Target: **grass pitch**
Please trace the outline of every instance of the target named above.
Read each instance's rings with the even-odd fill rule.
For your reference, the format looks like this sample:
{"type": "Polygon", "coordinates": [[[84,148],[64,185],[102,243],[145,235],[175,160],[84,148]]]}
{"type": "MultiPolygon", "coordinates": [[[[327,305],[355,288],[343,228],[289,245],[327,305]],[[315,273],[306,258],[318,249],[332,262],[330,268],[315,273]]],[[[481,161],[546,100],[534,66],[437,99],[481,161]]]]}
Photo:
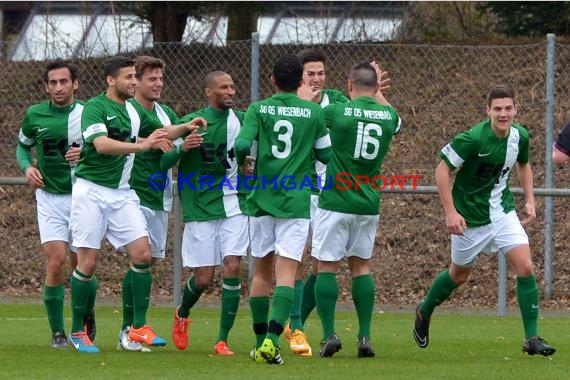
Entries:
{"type": "MultiPolygon", "coordinates": [[[[242,307],[229,338],[229,345],[237,354],[233,357],[222,357],[211,355],[218,329],[218,309],[202,308],[191,311],[190,344],[186,351],[177,351],[170,338],[173,308],[165,307],[151,307],[148,319],[159,335],[169,340],[166,347],[153,349],[151,353],[136,353],[117,351],[116,346],[121,320],[120,304],[116,306],[97,306],[97,337],[95,342],[102,352],[98,354],[79,354],[72,349],[56,350],[50,348],[50,333],[42,304],[0,303],[0,378],[7,379],[142,379],[222,379],[226,380],[253,379],[271,380],[284,379],[325,379],[329,380],[346,379],[502,379],[567,379],[570,359],[570,319],[563,317],[545,317],[540,320],[539,332],[558,349],[556,355],[546,358],[538,356],[530,357],[521,353],[522,325],[518,312],[506,317],[454,314],[449,311],[433,314],[430,336],[430,346],[426,349],[418,348],[412,338],[413,312],[376,312],[373,318],[373,344],[376,351],[376,358],[356,359],[356,337],[358,325],[354,311],[342,311],[337,314],[337,332],[343,343],[343,349],[332,358],[301,357],[291,354],[285,341],[281,343],[285,365],[279,366],[253,362],[248,355],[254,343],[249,309],[242,307]]],[[[313,314],[307,323],[306,330],[315,354],[321,337],[320,321],[313,314]]],[[[69,308],[66,304],[66,333],[70,328],[69,308]]]]}

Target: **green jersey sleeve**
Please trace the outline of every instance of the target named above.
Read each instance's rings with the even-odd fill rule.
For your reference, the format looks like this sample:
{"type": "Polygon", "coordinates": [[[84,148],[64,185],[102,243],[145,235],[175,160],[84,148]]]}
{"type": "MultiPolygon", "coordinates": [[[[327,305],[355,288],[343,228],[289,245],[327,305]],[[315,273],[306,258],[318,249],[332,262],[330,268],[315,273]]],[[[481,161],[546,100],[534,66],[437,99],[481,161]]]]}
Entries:
{"type": "Polygon", "coordinates": [[[516,125],[517,129],[518,129],[520,134],[519,149],[519,153],[517,157],[517,162],[521,164],[525,164],[529,162],[529,142],[530,138],[527,129],[521,125],[516,125]]]}
{"type": "Polygon", "coordinates": [[[443,159],[450,169],[454,170],[461,167],[464,162],[478,152],[478,144],[471,134],[471,130],[459,134],[439,152],[439,157],[443,159]]]}
{"type": "Polygon", "coordinates": [[[243,120],[243,125],[236,139],[234,147],[238,164],[241,165],[245,162],[246,156],[248,155],[251,144],[258,136],[259,132],[259,115],[256,104],[256,102],[248,107],[243,120]]]}
{"type": "Polygon", "coordinates": [[[105,108],[100,106],[96,103],[88,102],[83,111],[81,118],[81,125],[84,141],[91,144],[96,137],[104,136],[108,136],[108,133],[106,125],[106,115],[105,108]]]}
{"type": "Polygon", "coordinates": [[[30,114],[29,109],[25,115],[22,124],[19,135],[19,144],[27,147],[31,147],[35,145],[36,141],[36,131],[33,127],[30,121],[30,114]]]}

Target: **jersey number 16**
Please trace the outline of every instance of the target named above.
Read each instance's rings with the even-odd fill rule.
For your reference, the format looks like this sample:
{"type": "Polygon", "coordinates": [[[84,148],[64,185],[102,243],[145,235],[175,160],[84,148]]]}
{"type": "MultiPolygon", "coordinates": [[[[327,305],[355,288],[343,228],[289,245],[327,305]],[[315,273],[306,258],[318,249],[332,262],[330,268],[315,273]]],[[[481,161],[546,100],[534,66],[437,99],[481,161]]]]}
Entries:
{"type": "Polygon", "coordinates": [[[365,124],[362,122],[358,122],[357,129],[357,133],[354,154],[354,159],[361,159],[372,160],[376,158],[379,152],[380,144],[379,138],[382,136],[382,129],[379,125],[372,123],[365,124]],[[374,131],[375,135],[371,135],[372,131],[374,131]]]}

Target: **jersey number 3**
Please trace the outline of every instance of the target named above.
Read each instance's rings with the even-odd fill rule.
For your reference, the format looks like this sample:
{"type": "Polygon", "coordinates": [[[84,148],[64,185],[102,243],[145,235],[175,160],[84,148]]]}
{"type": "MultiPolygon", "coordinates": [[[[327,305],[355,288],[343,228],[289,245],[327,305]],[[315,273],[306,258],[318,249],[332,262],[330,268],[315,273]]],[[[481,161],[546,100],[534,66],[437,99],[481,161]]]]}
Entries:
{"type": "Polygon", "coordinates": [[[376,158],[379,152],[380,147],[380,143],[379,139],[382,135],[382,129],[379,125],[372,123],[365,124],[362,122],[358,122],[357,129],[357,133],[354,154],[354,159],[361,159],[372,160],[376,158]],[[375,135],[371,135],[371,131],[375,131],[375,135]]]}
{"type": "Polygon", "coordinates": [[[291,151],[291,146],[292,144],[291,139],[293,132],[293,127],[292,123],[286,120],[280,120],[275,123],[273,128],[274,132],[278,133],[277,139],[284,144],[276,145],[272,145],[271,150],[274,157],[281,159],[286,158],[290,155],[291,151]],[[284,132],[281,131],[284,129],[284,132]],[[282,149],[278,148],[282,147],[282,149]]]}

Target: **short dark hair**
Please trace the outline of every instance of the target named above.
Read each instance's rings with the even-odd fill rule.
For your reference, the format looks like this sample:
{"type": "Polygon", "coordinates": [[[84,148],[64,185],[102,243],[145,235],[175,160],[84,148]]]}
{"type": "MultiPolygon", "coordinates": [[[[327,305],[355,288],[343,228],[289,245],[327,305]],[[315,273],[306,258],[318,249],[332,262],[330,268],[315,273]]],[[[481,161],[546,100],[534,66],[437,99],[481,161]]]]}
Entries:
{"type": "Polygon", "coordinates": [[[229,75],[229,74],[223,71],[217,70],[216,71],[212,71],[207,74],[204,79],[204,87],[207,88],[213,84],[213,82],[217,77],[225,75],[229,75]]]}
{"type": "Polygon", "coordinates": [[[135,58],[134,62],[136,74],[135,75],[137,79],[140,79],[146,70],[150,70],[159,69],[164,70],[166,64],[161,59],[146,55],[142,56],[139,56],[135,58]]]}
{"type": "Polygon", "coordinates": [[[135,64],[134,60],[131,58],[123,56],[116,56],[111,58],[105,63],[104,70],[104,77],[111,76],[116,78],[120,69],[134,66],[135,64]]]}
{"type": "Polygon", "coordinates": [[[503,84],[495,87],[490,91],[487,97],[487,106],[491,106],[492,101],[496,99],[509,98],[513,99],[513,103],[515,103],[515,93],[513,89],[508,85],[507,84],[503,84]]]}
{"type": "Polygon", "coordinates": [[[349,75],[349,79],[355,86],[364,88],[369,89],[375,89],[378,80],[376,71],[372,65],[368,62],[361,62],[354,65],[350,70],[349,75]]]}
{"type": "Polygon", "coordinates": [[[50,71],[62,68],[66,68],[70,71],[71,79],[73,81],[77,80],[78,76],[78,70],[77,66],[70,61],[59,58],[55,59],[55,60],[48,62],[43,75],[44,81],[46,84],[48,81],[48,75],[50,71]]]}
{"type": "Polygon", "coordinates": [[[273,76],[276,85],[281,91],[292,92],[297,90],[303,77],[303,67],[298,57],[291,55],[284,55],[276,62],[273,68],[273,76]]]}
{"type": "Polygon", "coordinates": [[[297,54],[297,56],[300,60],[301,64],[303,65],[308,62],[321,62],[326,65],[326,60],[324,54],[320,50],[312,48],[307,48],[302,50],[297,54]]]}

